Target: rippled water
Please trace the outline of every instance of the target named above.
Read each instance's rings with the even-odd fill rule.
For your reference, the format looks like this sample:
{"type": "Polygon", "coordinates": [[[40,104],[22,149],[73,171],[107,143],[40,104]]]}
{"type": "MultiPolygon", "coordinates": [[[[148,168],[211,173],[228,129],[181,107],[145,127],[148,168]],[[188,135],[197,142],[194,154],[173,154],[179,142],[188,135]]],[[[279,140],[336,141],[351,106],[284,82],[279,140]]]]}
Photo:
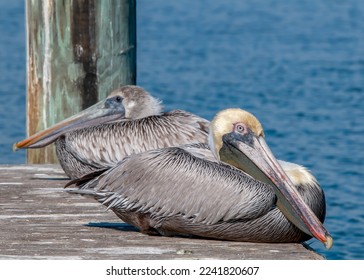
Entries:
{"type": "MultiPolygon", "coordinates": [[[[328,259],[364,259],[364,192],[363,183],[364,141],[364,2],[359,0],[354,1],[269,1],[265,0],[245,1],[232,0],[224,1],[155,1],[138,0],[138,83],[164,101],[167,109],[181,108],[211,119],[218,110],[229,107],[241,107],[254,113],[261,121],[265,128],[267,141],[278,158],[302,164],[310,168],[325,190],[328,205],[326,225],[334,238],[334,247],[328,252],[316,240],[307,243],[328,259]]],[[[24,163],[25,153],[12,153],[11,144],[25,136],[25,56],[24,9],[22,0],[0,3],[0,163],[24,163]]]]}

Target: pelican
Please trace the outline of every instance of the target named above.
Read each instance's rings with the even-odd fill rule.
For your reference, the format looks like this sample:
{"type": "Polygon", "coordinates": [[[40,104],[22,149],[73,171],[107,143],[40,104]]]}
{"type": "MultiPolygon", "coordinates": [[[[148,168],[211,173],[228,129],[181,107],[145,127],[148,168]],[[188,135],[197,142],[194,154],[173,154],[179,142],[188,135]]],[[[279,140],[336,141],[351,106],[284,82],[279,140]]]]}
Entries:
{"type": "Polygon", "coordinates": [[[207,142],[209,121],[188,112],[180,110],[175,110],[163,113],[163,107],[160,101],[155,98],[142,88],[137,86],[124,86],[112,92],[106,99],[79,113],[47,129],[14,144],[14,150],[26,148],[40,148],[55,142],[58,159],[65,173],[73,180],[93,171],[113,166],[127,155],[138,153],[148,150],[191,143],[207,142]]]}
{"type": "Polygon", "coordinates": [[[265,142],[262,126],[253,115],[240,109],[227,109],[217,114],[210,125],[209,144],[212,154],[206,144],[196,144],[152,150],[129,156],[106,171],[87,175],[83,178],[69,182],[66,186],[75,185],[69,192],[91,196],[109,208],[122,220],[139,228],[142,233],[171,236],[178,235],[197,236],[218,239],[252,242],[302,242],[314,237],[330,248],[333,243],[333,239],[322,223],[325,217],[325,199],[323,191],[311,173],[301,166],[292,163],[278,162],[265,142]]]}

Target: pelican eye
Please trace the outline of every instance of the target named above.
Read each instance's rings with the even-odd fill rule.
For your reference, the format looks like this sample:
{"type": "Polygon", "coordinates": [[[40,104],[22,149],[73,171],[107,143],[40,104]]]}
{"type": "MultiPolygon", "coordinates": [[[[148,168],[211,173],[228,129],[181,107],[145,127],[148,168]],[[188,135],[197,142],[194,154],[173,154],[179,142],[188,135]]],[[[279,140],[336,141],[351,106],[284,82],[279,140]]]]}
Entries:
{"type": "Polygon", "coordinates": [[[122,98],[120,96],[116,96],[115,100],[119,103],[123,102],[122,101],[122,98]]]}
{"type": "Polygon", "coordinates": [[[239,124],[239,123],[235,125],[235,131],[238,133],[244,133],[245,131],[245,126],[241,124],[239,124]]]}

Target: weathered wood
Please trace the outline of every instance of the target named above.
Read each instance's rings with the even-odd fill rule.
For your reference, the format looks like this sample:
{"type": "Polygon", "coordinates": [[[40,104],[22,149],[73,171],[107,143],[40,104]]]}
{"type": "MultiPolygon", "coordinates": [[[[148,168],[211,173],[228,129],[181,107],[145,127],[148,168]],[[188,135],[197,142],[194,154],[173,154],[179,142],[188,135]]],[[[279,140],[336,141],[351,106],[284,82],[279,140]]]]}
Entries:
{"type": "Polygon", "coordinates": [[[201,239],[149,236],[141,234],[134,228],[122,222],[110,211],[105,211],[106,208],[90,198],[66,193],[62,187],[68,181],[58,165],[24,165],[18,166],[0,165],[0,259],[323,259],[323,257],[299,244],[265,244],[234,242],[201,239]]]}
{"type": "MultiPolygon", "coordinates": [[[[120,85],[135,84],[136,80],[136,0],[111,0],[107,1],[89,0],[58,1],[40,0],[26,0],[27,30],[27,135],[31,135],[60,121],[88,107],[97,101],[106,97],[109,92],[120,85]]],[[[49,163],[56,162],[54,146],[43,149],[28,150],[27,158],[29,163],[49,163]]]]}

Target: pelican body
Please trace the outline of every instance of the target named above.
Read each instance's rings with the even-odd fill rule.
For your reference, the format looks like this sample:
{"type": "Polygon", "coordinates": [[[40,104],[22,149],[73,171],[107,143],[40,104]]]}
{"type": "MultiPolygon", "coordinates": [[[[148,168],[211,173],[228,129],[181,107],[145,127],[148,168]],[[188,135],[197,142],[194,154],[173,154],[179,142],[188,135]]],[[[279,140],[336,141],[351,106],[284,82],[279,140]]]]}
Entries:
{"type": "Polygon", "coordinates": [[[128,156],[107,171],[94,173],[70,182],[66,187],[75,183],[77,187],[69,191],[74,193],[91,196],[109,208],[124,221],[139,228],[141,232],[148,234],[175,235],[191,235],[217,239],[256,242],[303,242],[314,236],[329,248],[333,245],[331,236],[322,224],[325,217],[325,200],[324,193],[315,179],[305,168],[292,163],[278,162],[265,144],[263,130],[257,119],[248,112],[236,108],[220,112],[211,123],[209,139],[210,148],[204,144],[198,144],[152,150],[128,156]]]}
{"type": "Polygon", "coordinates": [[[160,101],[153,97],[141,87],[133,86],[125,86],[114,91],[104,100],[70,118],[15,144],[13,149],[30,148],[40,148],[55,142],[58,159],[65,173],[73,180],[93,171],[113,166],[127,155],[143,152],[149,150],[192,143],[207,142],[209,121],[188,112],[180,110],[175,110],[168,112],[164,112],[160,101]]]}

